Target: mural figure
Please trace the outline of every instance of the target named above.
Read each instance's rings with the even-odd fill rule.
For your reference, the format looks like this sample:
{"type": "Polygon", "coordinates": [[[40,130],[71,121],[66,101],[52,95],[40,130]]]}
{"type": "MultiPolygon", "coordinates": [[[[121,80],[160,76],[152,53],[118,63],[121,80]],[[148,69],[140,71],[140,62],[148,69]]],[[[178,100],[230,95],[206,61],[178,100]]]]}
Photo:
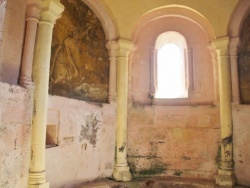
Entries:
{"type": "Polygon", "coordinates": [[[94,13],[80,0],[73,1],[69,0],[62,0],[62,2],[66,7],[61,19],[58,20],[55,26],[53,35],[51,61],[50,72],[49,94],[56,95],[83,100],[99,102],[106,102],[108,93],[109,61],[108,51],[105,46],[106,40],[105,35],[101,23],[94,13]]]}

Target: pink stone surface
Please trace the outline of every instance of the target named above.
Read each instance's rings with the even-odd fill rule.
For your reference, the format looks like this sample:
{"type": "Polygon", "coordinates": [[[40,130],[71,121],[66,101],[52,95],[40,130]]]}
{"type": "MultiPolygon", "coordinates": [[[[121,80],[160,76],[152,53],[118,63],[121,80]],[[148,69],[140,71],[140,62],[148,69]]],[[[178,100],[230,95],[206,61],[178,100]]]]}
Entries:
{"type": "Polygon", "coordinates": [[[233,107],[233,142],[234,152],[235,172],[238,184],[248,186],[250,186],[250,133],[250,120],[249,116],[250,110],[250,106],[248,105],[237,105],[233,107]]]}
{"type": "Polygon", "coordinates": [[[30,140],[31,126],[32,100],[31,91],[20,87],[0,82],[0,118],[1,122],[0,127],[0,164],[1,162],[0,171],[0,187],[17,187],[15,188],[27,187],[29,166],[30,158],[30,140]]]}
{"type": "Polygon", "coordinates": [[[25,10],[26,4],[25,0],[21,0],[17,1],[6,1],[6,11],[4,25],[4,31],[2,37],[2,42],[0,60],[1,64],[0,65],[0,80],[11,84],[17,84],[18,80],[21,61],[22,52],[23,44],[23,39],[25,27],[25,10]]]}
{"type": "Polygon", "coordinates": [[[204,106],[191,107],[169,106],[166,107],[162,106],[134,106],[129,108],[128,125],[128,159],[133,173],[137,176],[143,176],[143,173],[153,173],[147,175],[166,175],[196,178],[202,178],[213,179],[217,171],[217,161],[220,136],[218,107],[204,106]]]}
{"type": "Polygon", "coordinates": [[[58,128],[58,146],[46,149],[46,163],[47,179],[50,183],[51,187],[65,187],[100,178],[111,177],[113,170],[114,164],[116,129],[116,105],[93,103],[55,96],[50,96],[49,99],[48,123],[57,124],[58,128]],[[94,137],[94,123],[87,123],[86,119],[94,117],[97,119],[97,128],[96,134],[94,137]],[[82,135],[84,130],[87,131],[82,135]]]}

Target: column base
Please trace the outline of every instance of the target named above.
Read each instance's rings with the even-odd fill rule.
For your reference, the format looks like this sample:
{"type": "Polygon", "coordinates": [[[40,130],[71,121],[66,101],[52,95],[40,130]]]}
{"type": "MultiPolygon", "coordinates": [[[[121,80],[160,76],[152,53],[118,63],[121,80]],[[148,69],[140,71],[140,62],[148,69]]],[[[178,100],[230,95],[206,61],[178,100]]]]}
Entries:
{"type": "Polygon", "coordinates": [[[49,182],[45,182],[45,183],[36,185],[32,185],[30,184],[29,183],[28,188],[49,188],[49,182]]]}
{"type": "Polygon", "coordinates": [[[129,170],[129,167],[127,166],[123,167],[122,165],[122,167],[118,166],[115,166],[113,173],[113,178],[117,181],[121,181],[125,182],[130,181],[132,180],[132,176],[129,170]]]}
{"type": "Polygon", "coordinates": [[[28,188],[49,188],[49,182],[46,181],[46,172],[44,171],[40,172],[29,172],[29,177],[28,188]]]}
{"type": "Polygon", "coordinates": [[[216,184],[220,186],[233,187],[236,183],[236,179],[233,173],[233,171],[228,171],[220,169],[218,170],[218,174],[216,178],[216,184]]]}
{"type": "Polygon", "coordinates": [[[25,88],[27,88],[34,87],[34,83],[33,83],[31,78],[25,77],[20,77],[19,80],[19,85],[25,88]]]}

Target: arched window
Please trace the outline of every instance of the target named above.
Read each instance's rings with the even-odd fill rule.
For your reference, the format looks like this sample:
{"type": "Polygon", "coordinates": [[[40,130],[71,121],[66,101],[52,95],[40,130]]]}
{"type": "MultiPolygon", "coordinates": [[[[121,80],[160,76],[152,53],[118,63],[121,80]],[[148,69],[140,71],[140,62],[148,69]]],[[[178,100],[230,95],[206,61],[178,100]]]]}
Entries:
{"type": "Polygon", "coordinates": [[[156,41],[155,46],[155,56],[156,56],[154,64],[155,64],[155,95],[154,93],[155,98],[165,98],[169,99],[174,98],[188,98],[188,85],[187,74],[188,76],[186,61],[186,52],[187,46],[185,38],[181,34],[177,32],[172,31],[168,31],[159,35],[156,41]]]}

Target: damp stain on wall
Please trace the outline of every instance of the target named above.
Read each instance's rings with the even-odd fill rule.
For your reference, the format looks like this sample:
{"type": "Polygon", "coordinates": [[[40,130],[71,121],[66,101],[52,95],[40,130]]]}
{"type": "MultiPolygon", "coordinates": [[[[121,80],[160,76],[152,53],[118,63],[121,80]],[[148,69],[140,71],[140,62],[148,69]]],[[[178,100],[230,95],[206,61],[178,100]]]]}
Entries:
{"type": "Polygon", "coordinates": [[[162,142],[155,141],[151,141],[150,144],[150,148],[147,154],[145,155],[140,155],[137,150],[135,153],[130,153],[129,151],[128,159],[130,168],[133,175],[139,177],[149,176],[160,175],[166,172],[168,168],[170,165],[163,162],[161,157],[157,156],[158,144],[162,144],[162,142]],[[145,166],[141,166],[142,162],[144,165],[145,166]]]}

